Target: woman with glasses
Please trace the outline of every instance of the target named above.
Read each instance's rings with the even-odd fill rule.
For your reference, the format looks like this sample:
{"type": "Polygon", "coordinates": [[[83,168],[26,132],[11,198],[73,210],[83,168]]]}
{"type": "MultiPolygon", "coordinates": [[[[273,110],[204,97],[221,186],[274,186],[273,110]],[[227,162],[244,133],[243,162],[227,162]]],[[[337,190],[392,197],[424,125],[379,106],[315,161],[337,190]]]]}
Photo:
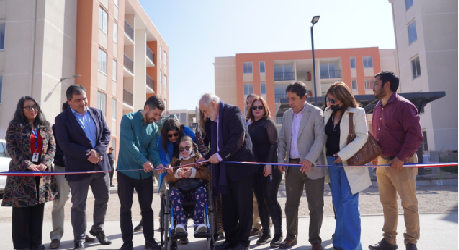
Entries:
{"type": "Polygon", "coordinates": [[[338,82],[331,85],[326,93],[328,106],[325,110],[324,116],[325,128],[325,139],[326,143],[324,149],[330,177],[333,204],[336,211],[336,227],[333,239],[333,249],[358,250],[362,250],[361,237],[361,224],[359,204],[359,193],[371,185],[368,168],[364,167],[347,167],[346,160],[353,156],[363,147],[367,140],[368,134],[366,118],[364,109],[360,107],[353,95],[351,90],[344,82],[338,82]],[[356,139],[347,145],[346,144],[349,133],[349,123],[353,122],[356,139]],[[350,114],[353,114],[353,120],[350,121],[350,114]]]}
{"type": "MultiPolygon", "coordinates": [[[[262,226],[263,233],[261,237],[257,240],[256,244],[261,245],[271,242],[271,247],[278,247],[282,241],[282,211],[277,199],[277,195],[282,176],[278,166],[267,165],[260,165],[254,176],[253,188],[258,204],[259,214],[262,226]],[[269,215],[274,225],[274,236],[271,241],[271,236],[269,226],[269,215]]],[[[277,153],[278,133],[277,128],[270,116],[270,111],[264,99],[259,96],[255,96],[247,116],[252,122],[248,127],[248,131],[252,140],[253,148],[253,154],[256,162],[273,162],[277,161],[277,153]]]]}
{"type": "MultiPolygon", "coordinates": [[[[24,172],[35,171],[42,171],[51,172],[56,147],[52,131],[39,106],[33,98],[29,96],[25,96],[20,99],[17,105],[13,120],[9,124],[6,136],[6,145],[8,152],[12,159],[9,166],[9,171],[24,172]]],[[[57,187],[53,176],[46,175],[41,177],[25,176],[8,176],[5,188],[2,206],[12,206],[12,236],[15,249],[46,249],[42,244],[42,228],[45,203],[54,199],[57,187]]]]}

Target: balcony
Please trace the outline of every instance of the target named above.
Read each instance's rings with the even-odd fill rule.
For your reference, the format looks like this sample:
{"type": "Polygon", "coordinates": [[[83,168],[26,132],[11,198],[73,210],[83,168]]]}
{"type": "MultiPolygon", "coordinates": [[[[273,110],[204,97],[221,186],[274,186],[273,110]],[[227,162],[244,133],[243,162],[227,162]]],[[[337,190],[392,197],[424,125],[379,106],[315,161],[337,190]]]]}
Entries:
{"type": "Polygon", "coordinates": [[[134,30],[129,23],[125,20],[124,31],[125,31],[125,35],[133,42],[134,42],[134,30]]]}
{"type": "Polygon", "coordinates": [[[295,73],[293,72],[275,72],[274,75],[274,81],[290,81],[295,80],[295,73]]]}
{"type": "Polygon", "coordinates": [[[133,105],[133,93],[130,92],[125,89],[123,89],[123,103],[124,103],[132,107],[133,105]]]}
{"type": "Polygon", "coordinates": [[[146,75],[146,87],[147,93],[154,93],[154,80],[148,75],[146,75]]]}
{"type": "Polygon", "coordinates": [[[133,74],[133,62],[125,53],[124,55],[124,63],[123,61],[124,68],[132,74],[133,74]]]}
{"type": "Polygon", "coordinates": [[[322,79],[326,79],[341,78],[341,70],[328,70],[326,71],[320,71],[320,78],[322,79]]]}
{"type": "Polygon", "coordinates": [[[147,66],[148,67],[152,67],[156,66],[154,64],[154,56],[155,56],[151,49],[147,46],[146,49],[147,66]]]}
{"type": "Polygon", "coordinates": [[[287,99],[287,97],[288,99],[287,94],[275,94],[275,103],[280,103],[280,99],[287,99]]]}

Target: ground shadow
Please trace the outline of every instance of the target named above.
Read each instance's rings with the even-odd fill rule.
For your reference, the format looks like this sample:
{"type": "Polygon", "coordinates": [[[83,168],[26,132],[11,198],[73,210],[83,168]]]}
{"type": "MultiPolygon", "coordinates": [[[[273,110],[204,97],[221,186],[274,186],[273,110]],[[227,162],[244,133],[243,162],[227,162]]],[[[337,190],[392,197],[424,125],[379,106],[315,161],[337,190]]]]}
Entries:
{"type": "Polygon", "coordinates": [[[458,205],[457,205],[449,211],[452,211],[441,219],[444,220],[452,222],[458,224],[458,205]]]}

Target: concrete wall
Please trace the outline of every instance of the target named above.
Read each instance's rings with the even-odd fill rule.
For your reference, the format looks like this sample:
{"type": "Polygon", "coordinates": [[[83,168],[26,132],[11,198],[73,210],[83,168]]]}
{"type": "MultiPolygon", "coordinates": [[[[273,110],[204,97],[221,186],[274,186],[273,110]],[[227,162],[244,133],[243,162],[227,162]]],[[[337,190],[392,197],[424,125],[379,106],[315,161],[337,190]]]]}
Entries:
{"type": "MultiPolygon", "coordinates": [[[[215,64],[214,62],[215,71],[215,94],[221,98],[224,102],[233,105],[238,105],[237,98],[237,94],[238,94],[237,90],[236,69],[236,57],[232,56],[233,57],[219,57],[215,58],[215,64]]],[[[213,90],[208,90],[208,92],[214,92],[213,90]]]]}

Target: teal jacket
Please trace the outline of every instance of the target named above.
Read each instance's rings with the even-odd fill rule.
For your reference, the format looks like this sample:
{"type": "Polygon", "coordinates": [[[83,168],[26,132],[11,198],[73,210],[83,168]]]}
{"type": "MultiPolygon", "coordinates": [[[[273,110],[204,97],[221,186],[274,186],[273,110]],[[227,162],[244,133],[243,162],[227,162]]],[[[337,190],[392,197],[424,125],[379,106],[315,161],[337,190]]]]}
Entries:
{"type": "Polygon", "coordinates": [[[153,172],[145,173],[142,165],[149,160],[153,163],[154,167],[157,167],[161,162],[158,151],[157,143],[158,133],[158,128],[156,124],[146,124],[140,110],[139,111],[126,114],[122,118],[120,129],[120,147],[117,166],[117,170],[129,177],[136,179],[140,179],[151,178],[153,172]],[[131,170],[133,169],[142,169],[138,171],[120,171],[123,170],[131,170]]]}

